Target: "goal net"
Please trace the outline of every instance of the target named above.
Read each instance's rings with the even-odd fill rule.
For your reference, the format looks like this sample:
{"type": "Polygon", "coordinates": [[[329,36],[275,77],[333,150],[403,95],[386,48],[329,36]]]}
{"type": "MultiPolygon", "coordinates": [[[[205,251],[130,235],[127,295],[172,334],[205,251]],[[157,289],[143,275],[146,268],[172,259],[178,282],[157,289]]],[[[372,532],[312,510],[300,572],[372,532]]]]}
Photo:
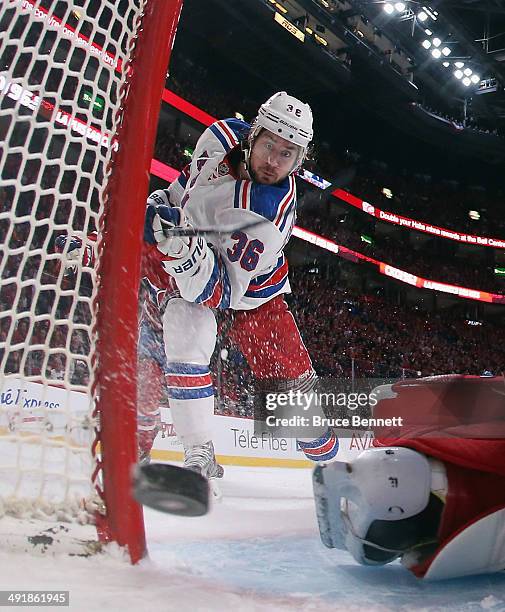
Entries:
{"type": "Polygon", "coordinates": [[[142,512],[130,495],[130,470],[136,459],[135,364],[137,299],[142,229],[149,169],[164,79],[182,0],[0,0],[0,301],[0,541],[47,550],[53,544],[85,546],[88,551],[97,550],[96,542],[113,540],[128,547],[132,561],[137,561],[145,552],[142,512]]]}

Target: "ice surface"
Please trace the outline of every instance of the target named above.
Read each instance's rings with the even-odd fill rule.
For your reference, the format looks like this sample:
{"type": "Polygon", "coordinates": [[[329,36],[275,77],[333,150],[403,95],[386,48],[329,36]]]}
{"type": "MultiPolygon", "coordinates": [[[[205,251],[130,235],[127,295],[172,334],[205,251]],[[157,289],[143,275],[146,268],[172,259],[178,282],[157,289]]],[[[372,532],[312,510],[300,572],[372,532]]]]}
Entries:
{"type": "Polygon", "coordinates": [[[304,610],[313,612],[333,610],[360,611],[410,610],[439,611],[505,610],[505,574],[435,583],[420,583],[398,564],[377,568],[360,567],[344,552],[326,550],[319,540],[312,497],[309,470],[268,468],[227,467],[222,483],[223,501],[214,506],[210,514],[199,518],[174,517],[147,510],[145,514],[150,557],[136,567],[129,566],[115,548],[106,556],[87,558],[38,558],[0,552],[0,589],[70,589],[70,610],[177,611],[227,611],[304,610]]]}

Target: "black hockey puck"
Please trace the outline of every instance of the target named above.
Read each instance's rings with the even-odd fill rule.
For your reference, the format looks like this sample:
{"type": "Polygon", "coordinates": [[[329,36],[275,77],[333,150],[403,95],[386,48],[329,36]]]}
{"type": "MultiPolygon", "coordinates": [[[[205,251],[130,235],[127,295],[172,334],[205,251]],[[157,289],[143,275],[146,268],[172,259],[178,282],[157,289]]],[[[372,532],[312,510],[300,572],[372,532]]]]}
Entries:
{"type": "Polygon", "coordinates": [[[207,479],[202,475],[182,467],[164,464],[150,464],[141,466],[136,465],[133,474],[133,493],[136,500],[141,504],[162,512],[183,516],[201,516],[207,513],[209,506],[209,487],[207,479]]]}

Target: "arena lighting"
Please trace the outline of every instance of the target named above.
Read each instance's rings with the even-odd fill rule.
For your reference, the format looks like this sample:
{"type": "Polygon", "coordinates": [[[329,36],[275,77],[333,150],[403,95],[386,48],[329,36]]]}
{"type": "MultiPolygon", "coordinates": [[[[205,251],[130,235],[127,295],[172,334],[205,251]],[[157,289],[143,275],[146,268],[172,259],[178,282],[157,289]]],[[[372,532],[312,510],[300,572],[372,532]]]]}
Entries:
{"type": "Polygon", "coordinates": [[[473,74],[471,77],[471,79],[472,83],[477,84],[480,82],[480,76],[473,74]]]}
{"type": "Polygon", "coordinates": [[[314,37],[316,41],[324,46],[328,46],[328,42],[322,37],[317,34],[314,34],[314,37]]]}
{"type": "Polygon", "coordinates": [[[417,14],[417,16],[418,20],[422,22],[426,21],[428,19],[428,15],[423,11],[422,11],[417,14]]]}
{"type": "Polygon", "coordinates": [[[431,30],[427,29],[425,29],[425,33],[429,36],[430,36],[434,33],[431,30]]]}
{"type": "Polygon", "coordinates": [[[300,30],[290,21],[285,18],[279,13],[275,11],[274,16],[274,21],[286,30],[301,42],[305,42],[305,33],[300,30]]]}
{"type": "Polygon", "coordinates": [[[429,49],[431,46],[431,42],[429,40],[425,40],[422,42],[422,46],[426,49],[429,49]]]}
{"type": "Polygon", "coordinates": [[[438,20],[437,19],[438,12],[437,11],[433,11],[431,8],[424,6],[422,8],[425,13],[434,21],[438,20]]]}
{"type": "Polygon", "coordinates": [[[461,62],[459,61],[454,63],[455,67],[459,69],[464,67],[464,62],[461,62]]]}
{"type": "Polygon", "coordinates": [[[442,63],[442,65],[447,68],[448,67],[450,66],[450,63],[446,61],[442,63]]]}
{"type": "Polygon", "coordinates": [[[402,13],[405,11],[406,7],[405,3],[401,2],[397,2],[394,6],[395,10],[401,13],[402,13]]]}
{"type": "MultiPolygon", "coordinates": [[[[505,249],[505,240],[457,233],[453,231],[425,224],[416,220],[402,217],[393,218],[393,214],[381,210],[341,189],[336,189],[331,192],[333,196],[379,219],[426,233],[461,242],[481,245],[494,248],[505,249]]],[[[162,97],[163,101],[191,117],[206,127],[212,124],[216,119],[169,90],[165,89],[162,97]]],[[[337,253],[339,252],[339,246],[328,240],[295,226],[293,235],[307,240],[312,243],[337,253]],[[312,236],[314,239],[306,239],[306,235],[312,236]]],[[[169,167],[155,159],[151,159],[151,174],[163,179],[170,183],[176,180],[181,171],[169,167]]],[[[496,301],[492,294],[483,293],[476,290],[461,288],[456,288],[459,296],[484,301],[496,301]]],[[[306,170],[302,169],[299,174],[302,179],[322,189],[329,187],[330,183],[306,170]]],[[[439,289],[440,283],[436,283],[437,288],[432,281],[425,281],[424,287],[444,291],[447,286],[442,284],[443,288],[439,289]]],[[[380,263],[361,254],[358,258],[377,264],[380,263]]],[[[505,304],[505,295],[495,297],[505,304]]],[[[476,210],[471,213],[478,215],[476,210]]],[[[454,293],[454,287],[449,292],[454,293]]],[[[340,220],[345,223],[345,218],[340,220]]],[[[343,251],[346,247],[340,247],[343,251]]]]}
{"type": "Polygon", "coordinates": [[[454,76],[458,79],[462,79],[463,77],[464,76],[462,71],[461,70],[457,70],[454,72],[454,76]]]}
{"type": "Polygon", "coordinates": [[[475,210],[469,210],[468,215],[471,220],[478,220],[480,219],[480,215],[479,211],[475,210]]]}
{"type": "MultiPolygon", "coordinates": [[[[455,233],[446,229],[424,224],[418,221],[404,217],[393,218],[392,214],[381,210],[341,189],[337,189],[332,192],[333,196],[379,219],[416,230],[465,243],[476,244],[494,248],[505,249],[505,240],[501,239],[455,233]]],[[[213,123],[216,119],[169,90],[165,88],[162,98],[164,102],[177,109],[207,127],[213,123]]],[[[295,226],[292,234],[335,253],[339,253],[339,246],[328,240],[295,226]],[[313,237],[308,239],[306,235],[313,237]]],[[[170,183],[176,180],[181,172],[152,158],[150,172],[154,175],[170,183]]],[[[327,189],[331,183],[303,169],[298,173],[302,179],[322,189],[327,189]]],[[[493,297],[473,297],[480,292],[463,288],[458,290],[460,296],[485,301],[493,301],[493,297]],[[467,295],[470,290],[472,295],[467,295]]],[[[469,211],[469,215],[476,215],[476,221],[481,217],[478,211],[469,211]]],[[[362,255],[360,257],[377,265],[380,263],[362,255]]],[[[382,192],[388,197],[385,187],[382,192]]],[[[497,296],[503,301],[505,296],[497,296]]],[[[342,223],[346,219],[341,219],[342,223]]]]}
{"type": "Polygon", "coordinates": [[[437,37],[435,37],[432,42],[435,47],[439,47],[441,44],[441,40],[437,37]]]}
{"type": "Polygon", "coordinates": [[[323,190],[329,187],[331,183],[322,177],[315,174],[303,168],[298,171],[298,176],[307,182],[323,190]]]}
{"type": "Polygon", "coordinates": [[[448,56],[451,54],[451,50],[450,48],[446,46],[447,47],[443,47],[442,52],[443,55],[447,57],[448,56]]]}
{"type": "Polygon", "coordinates": [[[471,85],[471,79],[468,77],[464,77],[462,80],[463,85],[465,85],[467,87],[471,85]]]}
{"type": "Polygon", "coordinates": [[[432,50],[431,53],[434,58],[437,59],[441,57],[441,51],[438,49],[436,48],[432,50]]]}
{"type": "Polygon", "coordinates": [[[469,77],[470,76],[471,76],[473,71],[469,68],[465,68],[463,72],[465,76],[469,77]]]}
{"type": "Polygon", "coordinates": [[[275,0],[269,0],[269,2],[277,8],[280,12],[284,14],[288,13],[288,11],[285,7],[280,4],[275,0]]]}
{"type": "Polygon", "coordinates": [[[395,9],[393,5],[389,3],[386,3],[384,6],[384,10],[387,14],[391,14],[393,13],[395,9]]]}

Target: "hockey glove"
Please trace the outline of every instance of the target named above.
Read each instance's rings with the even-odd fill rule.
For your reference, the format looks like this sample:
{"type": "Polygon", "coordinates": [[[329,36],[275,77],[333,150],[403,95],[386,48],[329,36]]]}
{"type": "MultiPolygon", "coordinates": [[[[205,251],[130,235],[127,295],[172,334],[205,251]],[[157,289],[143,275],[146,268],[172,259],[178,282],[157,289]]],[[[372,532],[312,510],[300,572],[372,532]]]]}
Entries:
{"type": "Polygon", "coordinates": [[[67,259],[72,260],[78,259],[79,251],[82,246],[82,241],[80,238],[73,236],[73,237],[65,235],[58,235],[55,240],[55,250],[63,254],[68,241],[67,259]]]}
{"type": "Polygon", "coordinates": [[[146,213],[146,219],[144,237],[149,244],[154,244],[160,252],[167,257],[163,259],[163,266],[167,272],[173,276],[178,277],[182,275],[193,274],[198,270],[201,261],[205,258],[207,250],[207,243],[203,237],[170,237],[170,230],[179,227],[189,227],[182,209],[177,207],[157,206],[148,205],[146,213]]]}
{"type": "Polygon", "coordinates": [[[155,245],[160,252],[170,257],[177,258],[183,257],[188,253],[190,242],[190,238],[170,237],[170,230],[179,227],[187,227],[184,214],[181,208],[164,206],[158,206],[148,205],[146,215],[144,235],[144,239],[150,244],[155,245]]]}
{"type": "MultiPolygon", "coordinates": [[[[170,200],[168,190],[164,189],[159,189],[148,195],[144,231],[144,241],[159,248],[162,253],[167,254],[163,247],[157,247],[170,238],[168,230],[182,226],[186,223],[181,209],[173,206],[170,200]]],[[[176,241],[170,250],[176,253],[181,250],[181,243],[176,241]]]]}
{"type": "Polygon", "coordinates": [[[65,257],[65,270],[66,274],[72,273],[76,271],[78,265],[82,260],[82,240],[76,236],[58,235],[55,240],[55,250],[60,253],[63,253],[65,257]]]}

